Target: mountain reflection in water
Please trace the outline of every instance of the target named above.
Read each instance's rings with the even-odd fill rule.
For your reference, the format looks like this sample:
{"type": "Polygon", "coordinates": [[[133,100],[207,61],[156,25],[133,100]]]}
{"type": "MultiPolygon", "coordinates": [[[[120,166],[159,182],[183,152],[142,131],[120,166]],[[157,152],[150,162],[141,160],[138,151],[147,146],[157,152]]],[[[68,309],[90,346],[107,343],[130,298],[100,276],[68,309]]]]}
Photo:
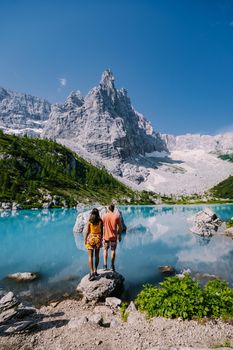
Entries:
{"type": "MultiPolygon", "coordinates": [[[[0,219],[0,237],[1,241],[0,250],[0,288],[10,290],[14,290],[24,296],[33,299],[48,299],[55,298],[66,293],[72,293],[81,277],[88,272],[87,254],[82,235],[73,235],[73,228],[77,214],[76,209],[54,209],[52,210],[27,210],[15,212],[2,212],[0,219]],[[7,274],[26,271],[39,272],[42,277],[37,281],[18,284],[5,279],[7,274]]],[[[229,281],[233,285],[233,242],[232,238],[215,236],[207,240],[189,232],[190,222],[186,219],[203,208],[203,206],[123,206],[121,208],[128,230],[117,247],[116,269],[125,276],[125,296],[132,298],[141,288],[144,283],[157,283],[164,278],[158,268],[162,265],[170,265],[175,266],[176,270],[191,269],[192,273],[206,273],[218,276],[229,281]]],[[[233,215],[233,205],[224,205],[209,206],[224,220],[229,220],[233,215]]],[[[103,263],[101,251],[100,268],[103,263]]]]}

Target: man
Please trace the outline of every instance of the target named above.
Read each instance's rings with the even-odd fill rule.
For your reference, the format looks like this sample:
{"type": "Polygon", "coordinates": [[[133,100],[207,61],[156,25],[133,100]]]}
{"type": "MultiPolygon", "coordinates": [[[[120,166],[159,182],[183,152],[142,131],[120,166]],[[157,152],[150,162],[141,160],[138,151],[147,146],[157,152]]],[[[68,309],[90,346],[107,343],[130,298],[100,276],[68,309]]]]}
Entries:
{"type": "Polygon", "coordinates": [[[115,208],[114,204],[111,204],[108,208],[109,211],[102,217],[104,228],[104,270],[107,270],[108,248],[109,249],[110,247],[111,251],[111,270],[115,272],[115,261],[117,242],[117,237],[119,242],[121,241],[121,236],[122,228],[120,215],[113,212],[115,208]]]}

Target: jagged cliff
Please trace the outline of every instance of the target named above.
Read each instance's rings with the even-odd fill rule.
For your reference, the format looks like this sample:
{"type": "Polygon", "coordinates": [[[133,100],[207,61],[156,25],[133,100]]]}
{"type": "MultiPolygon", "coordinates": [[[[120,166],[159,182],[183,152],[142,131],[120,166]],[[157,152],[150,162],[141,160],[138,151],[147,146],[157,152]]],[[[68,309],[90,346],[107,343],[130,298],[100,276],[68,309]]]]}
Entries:
{"type": "Polygon", "coordinates": [[[151,123],[146,120],[142,115],[136,112],[132,106],[126,90],[122,89],[119,90],[115,88],[113,73],[109,70],[105,70],[103,74],[99,85],[91,90],[84,99],[79,92],[72,92],[64,104],[58,104],[52,107],[52,110],[42,136],[54,139],[71,139],[88,152],[92,154],[96,154],[104,159],[118,159],[124,161],[135,156],[156,151],[161,151],[166,149],[165,142],[153,130],[151,123]]]}
{"type": "Polygon", "coordinates": [[[27,134],[31,136],[39,136],[42,131],[44,124],[48,118],[51,110],[51,104],[45,100],[32,96],[28,94],[23,94],[10,91],[0,87],[0,129],[1,129],[9,133],[21,134],[27,134]]]}

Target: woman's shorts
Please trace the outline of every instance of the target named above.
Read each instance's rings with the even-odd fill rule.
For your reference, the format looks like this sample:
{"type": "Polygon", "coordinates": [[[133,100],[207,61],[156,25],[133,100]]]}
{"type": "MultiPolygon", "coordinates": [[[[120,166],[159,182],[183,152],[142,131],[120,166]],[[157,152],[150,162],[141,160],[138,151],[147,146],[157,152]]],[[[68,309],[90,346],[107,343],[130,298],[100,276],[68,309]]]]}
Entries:
{"type": "Polygon", "coordinates": [[[91,249],[91,250],[95,249],[99,249],[103,246],[102,245],[101,235],[97,234],[90,234],[90,235],[87,240],[87,244],[85,245],[87,249],[91,249]]]}
{"type": "Polygon", "coordinates": [[[111,248],[112,251],[115,251],[117,246],[117,241],[114,241],[104,240],[104,248],[107,249],[111,248]]]}

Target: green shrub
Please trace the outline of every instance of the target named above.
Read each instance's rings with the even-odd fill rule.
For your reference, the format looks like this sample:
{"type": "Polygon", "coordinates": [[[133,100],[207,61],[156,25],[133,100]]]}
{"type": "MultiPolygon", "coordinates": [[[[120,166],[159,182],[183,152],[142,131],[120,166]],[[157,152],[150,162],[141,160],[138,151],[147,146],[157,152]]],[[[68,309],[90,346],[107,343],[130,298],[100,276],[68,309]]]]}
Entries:
{"type": "Polygon", "coordinates": [[[126,310],[128,306],[128,304],[126,303],[122,303],[122,305],[120,307],[120,314],[123,321],[126,322],[128,317],[128,312],[126,312],[126,310]]]}
{"type": "Polygon", "coordinates": [[[226,224],[228,228],[233,227],[233,219],[230,219],[226,224]]]}
{"type": "Polygon", "coordinates": [[[129,200],[131,204],[140,203],[154,203],[157,197],[155,194],[143,191],[142,193],[134,191],[117,180],[103,168],[101,169],[94,166],[67,148],[53,141],[8,135],[1,132],[0,137],[0,201],[16,201],[25,208],[33,206],[32,200],[40,205],[44,200],[44,195],[56,196],[60,198],[56,206],[64,206],[64,200],[68,206],[75,206],[78,202],[89,203],[98,202],[102,204],[110,203],[113,199],[120,203],[128,203],[129,200]]]}
{"type": "Polygon", "coordinates": [[[146,285],[136,298],[135,303],[139,311],[147,312],[146,313],[148,317],[159,316],[170,318],[175,318],[179,317],[183,319],[199,318],[206,317],[233,316],[233,290],[228,287],[227,282],[216,279],[207,283],[204,289],[201,288],[200,284],[189,275],[185,275],[182,279],[176,276],[167,278],[159,284],[159,287],[151,285],[146,285]]]}
{"type": "Polygon", "coordinates": [[[233,291],[232,289],[228,287],[228,283],[225,281],[218,279],[214,279],[216,280],[209,281],[204,288],[206,304],[209,309],[209,312],[210,316],[217,317],[229,317],[233,316],[233,291]]]}
{"type": "Polygon", "coordinates": [[[232,347],[231,344],[230,340],[226,339],[223,343],[217,343],[211,346],[210,347],[214,349],[221,348],[230,348],[232,347]]]}

